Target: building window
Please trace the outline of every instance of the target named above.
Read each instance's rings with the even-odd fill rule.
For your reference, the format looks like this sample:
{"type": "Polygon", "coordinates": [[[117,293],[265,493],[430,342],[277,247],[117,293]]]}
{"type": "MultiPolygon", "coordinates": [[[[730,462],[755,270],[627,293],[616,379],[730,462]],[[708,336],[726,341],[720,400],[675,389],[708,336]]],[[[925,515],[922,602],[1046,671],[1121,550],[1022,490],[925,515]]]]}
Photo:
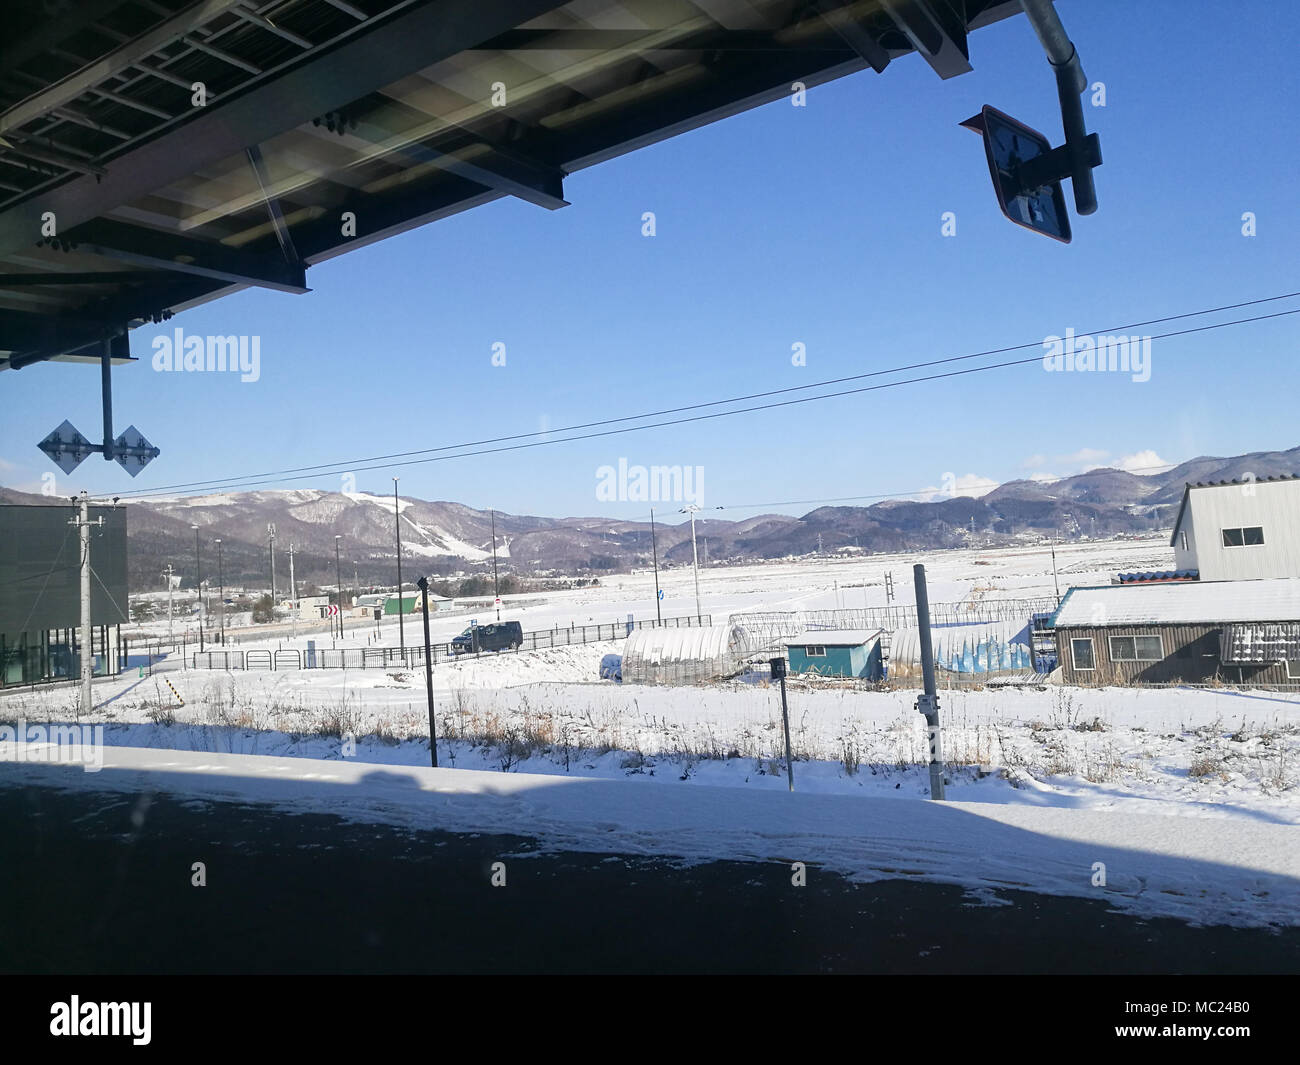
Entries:
{"type": "Polygon", "coordinates": [[[1073,668],[1077,671],[1091,671],[1095,669],[1093,643],[1090,638],[1076,638],[1071,640],[1071,649],[1073,668]]]}
{"type": "Polygon", "coordinates": [[[825,647],[821,645],[807,645],[805,649],[805,655],[808,657],[825,657],[826,653],[825,647]]]}
{"type": "Polygon", "coordinates": [[[1289,659],[1285,661],[1286,671],[1286,675],[1289,680],[1295,680],[1300,679],[1300,660],[1289,659]]]}
{"type": "Polygon", "coordinates": [[[1141,635],[1137,636],[1114,636],[1109,638],[1111,661],[1116,662],[1152,662],[1159,661],[1164,657],[1162,639],[1159,635],[1141,635]]]}
{"type": "Polygon", "coordinates": [[[1222,530],[1223,547],[1227,548],[1249,546],[1264,546],[1264,537],[1262,527],[1226,528],[1222,530]]]}
{"type": "Polygon", "coordinates": [[[1185,530],[1181,532],[1181,547],[1184,552],[1188,550],[1188,543],[1187,534],[1185,530]]]}

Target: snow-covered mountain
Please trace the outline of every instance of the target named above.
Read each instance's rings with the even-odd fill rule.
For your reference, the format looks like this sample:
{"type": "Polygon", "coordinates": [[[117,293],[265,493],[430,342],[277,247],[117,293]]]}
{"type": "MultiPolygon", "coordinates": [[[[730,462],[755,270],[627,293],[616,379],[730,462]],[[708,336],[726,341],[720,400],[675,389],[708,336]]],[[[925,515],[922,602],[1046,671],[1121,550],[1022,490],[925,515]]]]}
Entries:
{"type": "MultiPolygon", "coordinates": [[[[194,575],[196,525],[205,574],[214,566],[214,539],[222,538],[222,564],[229,584],[265,582],[269,567],[267,525],[276,526],[278,570],[287,573],[287,550],[295,544],[297,576],[321,584],[334,583],[336,536],[342,569],[355,569],[363,585],[396,581],[396,534],[400,523],[404,578],[491,570],[493,514],[452,502],[398,498],[396,516],[392,496],[294,489],[143,498],[129,502],[128,520],[132,587],[157,585],[160,571],[171,562],[189,586],[194,575]]],[[[770,558],[838,551],[890,551],[962,546],[972,534],[981,542],[1003,542],[1042,534],[1104,536],[1169,528],[1186,482],[1237,478],[1248,472],[1258,478],[1300,472],[1300,448],[1225,458],[1201,457],[1148,477],[1113,469],[1097,469],[1051,482],[1028,480],[1008,482],[976,498],[961,496],[924,502],[891,500],[864,507],[821,507],[799,517],[769,514],[732,519],[727,513],[696,522],[701,554],[712,560],[770,558]]],[[[548,518],[495,513],[497,564],[514,573],[606,571],[651,563],[650,523],[596,517],[548,518]]],[[[656,528],[660,564],[690,564],[690,524],[660,524],[656,528]]],[[[0,501],[51,504],[51,499],[0,488],[0,501]]]]}

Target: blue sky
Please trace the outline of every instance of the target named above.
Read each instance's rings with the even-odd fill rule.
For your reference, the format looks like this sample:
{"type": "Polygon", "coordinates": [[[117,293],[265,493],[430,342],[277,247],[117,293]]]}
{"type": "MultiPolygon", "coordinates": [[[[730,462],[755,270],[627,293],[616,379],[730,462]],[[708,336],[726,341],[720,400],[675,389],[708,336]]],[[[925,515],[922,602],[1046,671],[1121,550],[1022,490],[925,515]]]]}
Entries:
{"type": "MultiPolygon", "coordinates": [[[[996,208],[979,139],[957,125],[988,103],[1061,140],[1054,81],[1027,20],[1015,17],[971,36],[973,73],[943,83],[917,56],[809,91],[806,108],[781,101],[570,176],[559,212],[507,199],[311,268],[309,296],[247,291],[131,334],[138,363],[113,373],[117,428],[134,422],[164,453],[136,480],[94,456],[58,488],[108,493],[433,447],[667,408],[1076,333],[1296,290],[1300,200],[1296,193],[1299,11],[1291,5],[1239,2],[1227,17],[1218,6],[1063,2],[1057,5],[1091,82],[1105,83],[1106,107],[1084,107],[1102,142],[1098,214],[1074,220],[1074,243],[1067,247],[1009,224],[996,208]],[[261,335],[261,379],[152,371],[151,338],[179,326],[188,333],[261,335]],[[956,212],[957,236],[940,235],[944,211],[956,212]],[[641,236],[642,212],[655,212],[657,235],[641,236]],[[1244,211],[1256,213],[1257,236],[1241,235],[1244,211]],[[807,366],[791,365],[792,344],[805,344],[807,366]],[[491,365],[495,342],[506,344],[506,366],[491,365]]],[[[598,500],[596,470],[605,464],[702,466],[704,504],[749,517],[763,503],[903,493],[943,484],[944,474],[993,482],[1127,461],[1130,466],[1293,446],[1297,317],[1153,342],[1151,376],[1047,373],[1037,364],[632,434],[355,474],[358,491],[388,492],[397,473],[403,494],[527,514],[642,517],[648,504],[598,500]]],[[[98,376],[91,368],[46,364],[3,375],[0,481],[32,491],[51,469],[34,444],[66,417],[90,436],[99,428],[98,376]]],[[[1182,325],[1296,308],[1297,299],[1182,325]]],[[[340,488],[338,474],[273,486],[340,488]]]]}

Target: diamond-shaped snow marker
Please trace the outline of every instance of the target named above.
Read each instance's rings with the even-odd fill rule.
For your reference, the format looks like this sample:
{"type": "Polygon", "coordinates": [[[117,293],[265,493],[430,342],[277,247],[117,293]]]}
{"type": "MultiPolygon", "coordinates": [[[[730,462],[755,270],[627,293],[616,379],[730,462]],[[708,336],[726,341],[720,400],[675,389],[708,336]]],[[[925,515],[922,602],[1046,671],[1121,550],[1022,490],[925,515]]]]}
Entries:
{"type": "Polygon", "coordinates": [[[70,474],[86,458],[98,449],[72,426],[66,419],[62,424],[37,445],[66,474],[70,474]]]}
{"type": "Polygon", "coordinates": [[[115,459],[131,476],[135,476],[156,457],[160,454],[160,450],[152,446],[132,424],[114,442],[113,450],[115,459]]]}

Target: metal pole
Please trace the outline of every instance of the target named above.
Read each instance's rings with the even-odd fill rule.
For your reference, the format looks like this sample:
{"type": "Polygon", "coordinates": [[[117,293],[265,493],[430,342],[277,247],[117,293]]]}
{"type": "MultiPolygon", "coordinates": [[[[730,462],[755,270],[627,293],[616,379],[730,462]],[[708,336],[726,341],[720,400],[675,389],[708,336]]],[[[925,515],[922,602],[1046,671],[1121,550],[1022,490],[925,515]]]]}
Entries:
{"type": "Polygon", "coordinates": [[[105,459],[110,461],[114,456],[114,442],[112,432],[111,360],[111,337],[105,336],[102,341],[101,358],[101,371],[103,426],[103,443],[102,452],[105,459]]]}
{"type": "Polygon", "coordinates": [[[298,596],[294,563],[295,559],[295,546],[292,542],[289,549],[291,584],[291,602],[292,636],[296,639],[296,625],[298,617],[298,596]]]}
{"type": "Polygon", "coordinates": [[[80,601],[81,647],[80,669],[81,689],[80,705],[82,714],[88,715],[93,711],[92,681],[94,661],[91,604],[90,530],[88,494],[82,490],[79,502],[79,518],[75,520],[79,528],[80,562],[80,601]]]}
{"type": "Polygon", "coordinates": [[[166,573],[168,596],[168,601],[169,641],[174,642],[173,617],[173,585],[172,576],[173,566],[169,563],[166,573]]]}
{"type": "Polygon", "coordinates": [[[1021,5],[1046,54],[1056,79],[1067,153],[1070,160],[1072,184],[1076,208],[1081,215],[1091,214],[1097,210],[1096,193],[1086,146],[1088,139],[1080,95],[1087,90],[1088,83],[1075,48],[1064,28],[1051,0],[1021,0],[1021,5]]]}
{"type": "Polygon", "coordinates": [[[492,533],[493,572],[494,576],[494,595],[496,611],[496,620],[500,622],[500,603],[497,560],[495,533],[495,512],[491,510],[492,533]]]}
{"type": "Polygon", "coordinates": [[[434,699],[431,669],[432,665],[430,633],[429,627],[428,584],[427,577],[422,577],[416,582],[422,594],[424,643],[426,674],[426,689],[429,719],[431,762],[433,768],[437,768],[438,764],[434,710],[434,699]]]}
{"type": "Polygon", "coordinates": [[[793,758],[789,727],[789,720],[786,689],[786,678],[787,668],[784,656],[770,659],[770,667],[772,678],[780,680],[781,699],[787,768],[788,790],[793,792],[793,758]]]}
{"type": "Polygon", "coordinates": [[[941,733],[930,624],[928,597],[924,564],[915,564],[914,575],[917,619],[923,674],[924,694],[918,697],[916,707],[926,718],[929,741],[930,798],[937,800],[945,799],[943,772],[941,733]]]}
{"type": "Polygon", "coordinates": [[[660,592],[657,564],[657,549],[655,525],[654,512],[652,507],[651,511],[652,539],[652,549],[654,570],[656,615],[658,624],[662,624],[660,592]]]}
{"type": "Polygon", "coordinates": [[[205,614],[202,589],[200,548],[199,542],[198,526],[192,525],[195,533],[196,567],[196,588],[198,596],[199,614],[199,652],[203,653],[204,647],[203,641],[205,614]]]}
{"type": "Polygon", "coordinates": [[[272,620],[274,620],[274,614],[276,595],[275,566],[275,527],[272,522],[268,527],[270,551],[271,593],[272,620]]]}
{"type": "Polygon", "coordinates": [[[690,514],[695,595],[697,608],[697,624],[701,623],[701,613],[698,578],[698,556],[696,540],[695,515],[699,508],[696,504],[689,504],[678,511],[690,514]]]}
{"type": "Polygon", "coordinates": [[[399,637],[399,643],[403,660],[405,660],[404,625],[402,590],[401,555],[400,520],[400,512],[398,502],[398,477],[392,478],[394,487],[394,502],[397,556],[399,637]]]}
{"type": "Polygon", "coordinates": [[[339,547],[340,535],[335,535],[336,565],[336,581],[338,592],[339,617],[338,624],[339,638],[342,639],[344,634],[343,623],[343,591],[341,581],[341,566],[339,552],[339,547]]]}
{"type": "Polygon", "coordinates": [[[1060,601],[1059,582],[1057,572],[1057,568],[1055,552],[1055,534],[1050,544],[1054,583],[1056,602],[1059,609],[1060,601]]]}
{"type": "Polygon", "coordinates": [[[225,647],[224,626],[224,578],[223,576],[221,539],[217,538],[215,542],[217,546],[219,578],[219,612],[220,634],[220,642],[223,648],[225,647]]]}

